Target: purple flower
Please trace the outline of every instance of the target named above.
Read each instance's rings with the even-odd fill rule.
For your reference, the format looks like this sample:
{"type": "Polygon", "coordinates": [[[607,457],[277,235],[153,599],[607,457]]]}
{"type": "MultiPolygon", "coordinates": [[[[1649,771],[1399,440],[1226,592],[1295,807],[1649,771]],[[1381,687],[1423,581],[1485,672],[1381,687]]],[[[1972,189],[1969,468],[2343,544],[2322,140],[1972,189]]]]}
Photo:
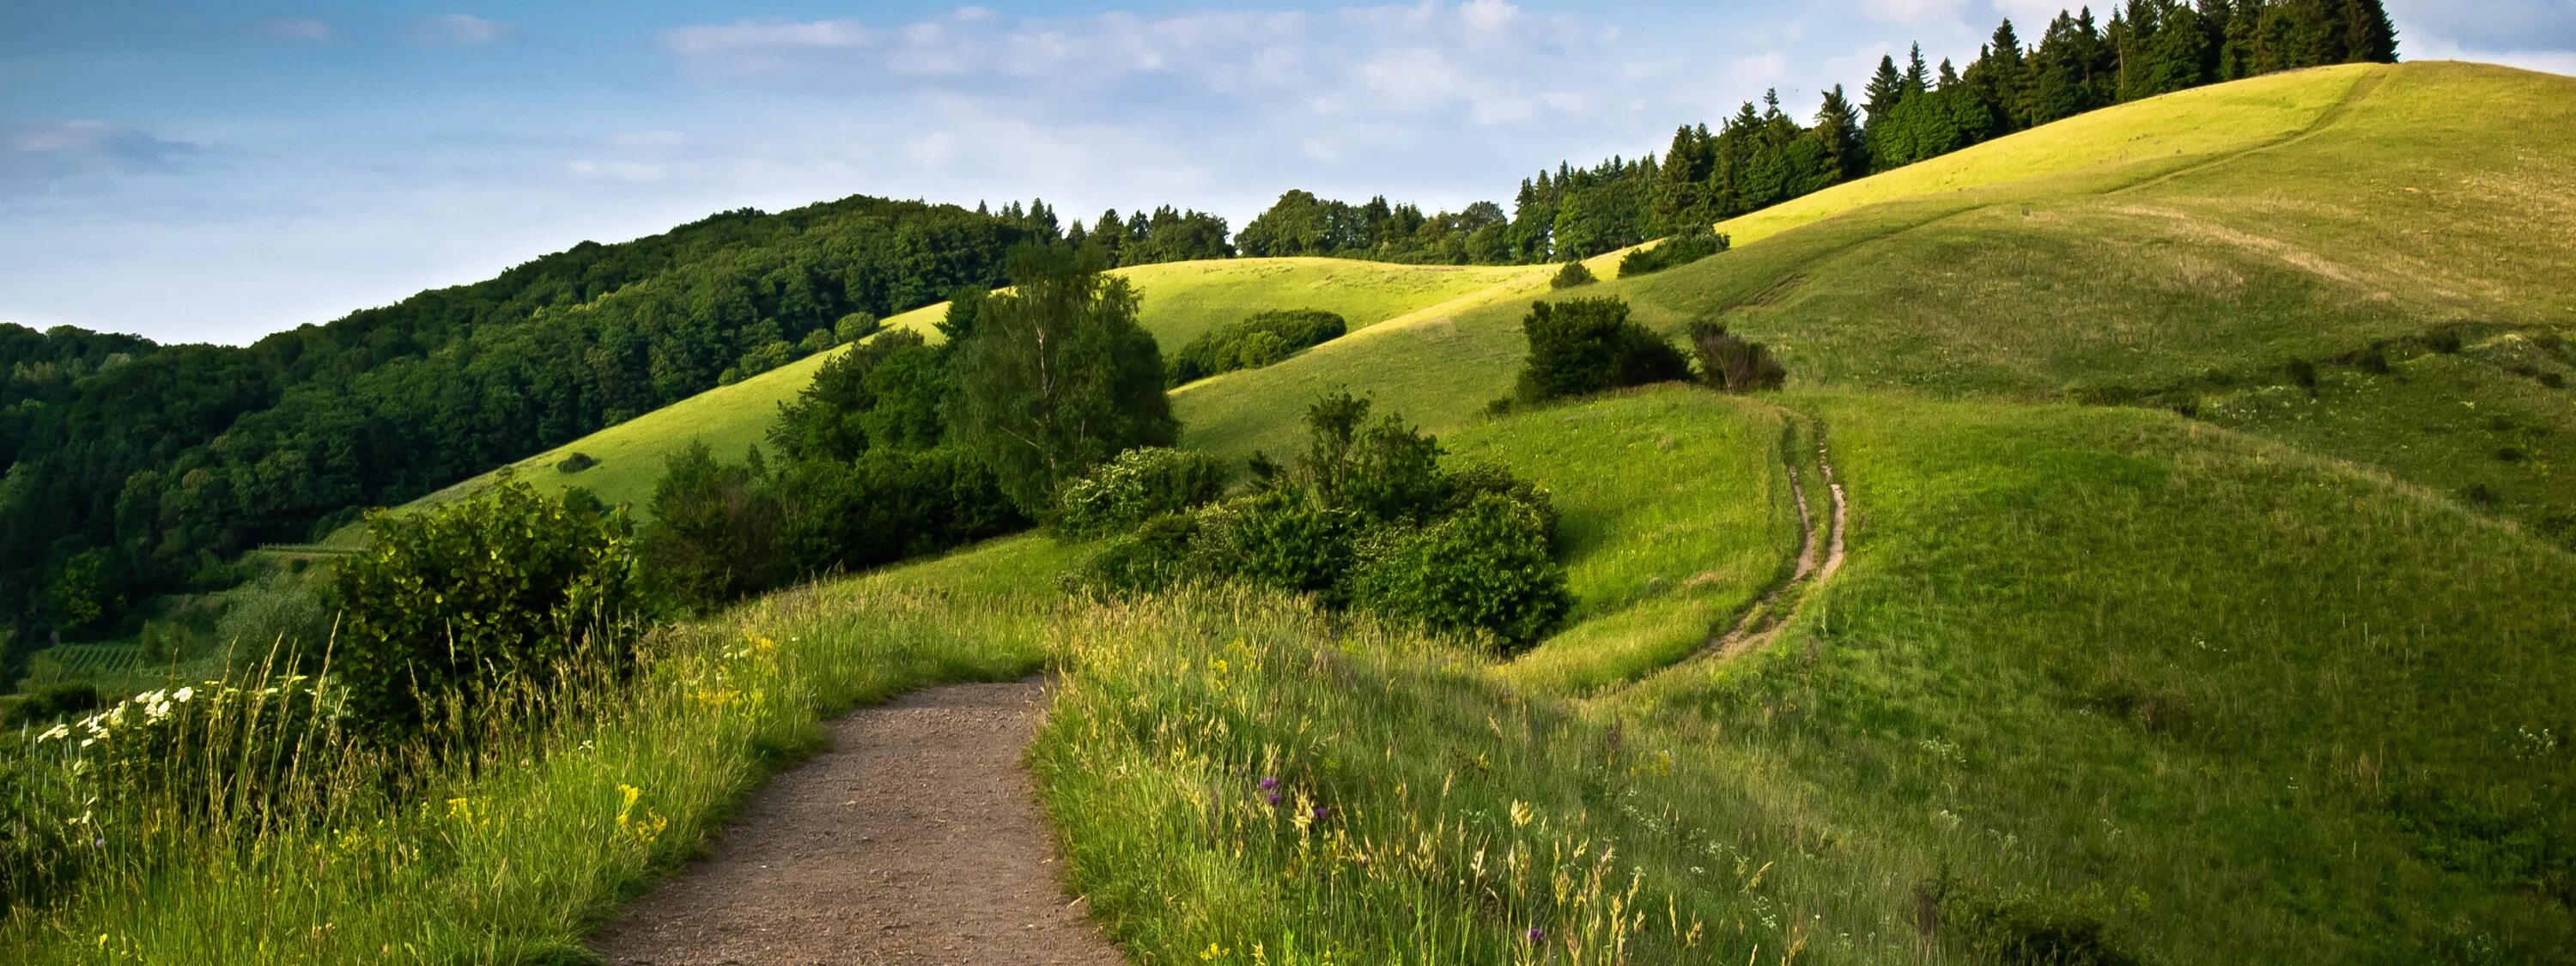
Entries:
{"type": "Polygon", "coordinates": [[[1528,929],[1526,933],[1527,941],[1533,944],[1537,943],[1543,940],[1545,935],[1543,928],[1534,926],[1528,929]]]}
{"type": "Polygon", "coordinates": [[[1280,793],[1276,792],[1272,792],[1267,795],[1268,803],[1274,805],[1280,804],[1282,797],[1280,793]]]}
{"type": "Polygon", "coordinates": [[[1274,777],[1264,777],[1258,782],[1258,787],[1264,790],[1276,789],[1279,781],[1274,777]]]}
{"type": "Polygon", "coordinates": [[[1318,806],[1312,810],[1312,817],[1316,820],[1324,820],[1329,814],[1330,808],[1318,806]]]}

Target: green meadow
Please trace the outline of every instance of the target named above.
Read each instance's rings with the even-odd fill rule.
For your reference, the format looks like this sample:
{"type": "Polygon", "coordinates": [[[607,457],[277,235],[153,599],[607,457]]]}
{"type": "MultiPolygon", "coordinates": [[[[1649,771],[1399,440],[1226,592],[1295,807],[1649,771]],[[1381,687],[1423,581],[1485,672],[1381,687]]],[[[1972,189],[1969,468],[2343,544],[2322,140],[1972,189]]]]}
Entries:
{"type": "MultiPolygon", "coordinates": [[[[1654,274],[1550,290],[1551,267],[1455,268],[1293,258],[1122,268],[1143,294],[1142,322],[1166,348],[1266,307],[1342,313],[1353,332],[1277,363],[1174,390],[1183,446],[1227,459],[1296,452],[1311,400],[1347,388],[1437,435],[1448,459],[1496,462],[1551,493],[1574,611],[1535,648],[1503,658],[1311,600],[1223,586],[1104,601],[1067,578],[1099,548],[1035,533],[777,593],[656,633],[634,678],[561,698],[585,708],[436,769],[420,802],[346,797],[359,821],[191,826],[102,857],[62,913],[0,921],[0,949],[26,962],[577,962],[587,932],[699,850],[758,781],[816,747],[823,717],[937,682],[1058,676],[1051,716],[1028,760],[1060,837],[1070,886],[1137,963],[2576,963],[2576,501],[2576,287],[2576,78],[2442,62],[2314,69],[2197,89],[2090,113],[1726,222],[1735,250],[1654,274]],[[1705,319],[1772,346],[1790,371],[1787,391],[1736,397],[1677,383],[1506,410],[1530,301],[1607,296],[1666,334],[1705,319]],[[1788,585],[1804,541],[1792,470],[1823,538],[1826,474],[1848,489],[1847,559],[1831,577],[1788,585]],[[1779,636],[1740,656],[1708,647],[1776,589],[1779,636]]],[[[518,478],[642,504],[668,455],[693,439],[743,451],[824,361],[812,356],[519,463],[518,478]],[[572,451],[601,461],[576,475],[554,468],[572,451]]],[[[141,801],[120,819],[151,824],[180,805],[141,801]]],[[[888,321],[926,330],[940,305],[888,321]]]]}

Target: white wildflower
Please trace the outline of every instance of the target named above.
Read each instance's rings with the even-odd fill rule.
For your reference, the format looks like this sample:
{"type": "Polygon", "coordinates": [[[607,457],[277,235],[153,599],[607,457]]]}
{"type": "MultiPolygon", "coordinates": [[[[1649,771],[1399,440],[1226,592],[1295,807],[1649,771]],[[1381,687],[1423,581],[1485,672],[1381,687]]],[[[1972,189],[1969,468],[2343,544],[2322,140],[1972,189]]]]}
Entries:
{"type": "Polygon", "coordinates": [[[67,738],[70,732],[68,726],[58,723],[38,736],[38,741],[53,741],[67,738]]]}

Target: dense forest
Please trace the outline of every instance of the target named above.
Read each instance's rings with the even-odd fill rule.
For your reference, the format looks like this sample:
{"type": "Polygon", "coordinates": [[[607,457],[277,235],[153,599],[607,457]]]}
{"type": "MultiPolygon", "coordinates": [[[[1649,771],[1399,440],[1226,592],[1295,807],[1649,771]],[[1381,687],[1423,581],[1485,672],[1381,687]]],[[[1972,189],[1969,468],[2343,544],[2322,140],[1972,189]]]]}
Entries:
{"type": "Polygon", "coordinates": [[[440,289],[240,346],[160,346],[136,337],[0,325],[0,464],[0,598],[10,665],[43,638],[111,633],[151,595],[230,583],[238,553],[262,543],[302,541],[350,520],[362,507],[394,503],[868,332],[878,317],[1001,283],[1003,252],[1023,242],[1067,243],[1101,266],[1244,256],[1320,255],[1441,264],[1543,263],[1599,254],[2107,105],[2255,74],[2335,63],[2395,60],[2396,38],[2380,0],[2132,0],[2102,23],[2089,10],[2058,15],[2031,46],[2006,21],[1967,66],[1885,57],[1856,100],[1836,86],[1803,124],[1769,94],[1718,124],[1681,127],[1664,154],[1540,172],[1521,184],[1509,212],[1492,201],[1434,214],[1378,197],[1358,206],[1292,190],[1230,240],[1223,218],[1165,207],[1063,226],[1043,202],[986,209],[858,197],[783,212],[731,211],[630,243],[584,243],[471,285],[440,289]]]}
{"type": "MultiPolygon", "coordinates": [[[[784,212],[732,211],[630,243],[579,245],[470,285],[424,292],[395,304],[273,335],[247,347],[157,346],[138,338],[0,325],[0,366],[10,374],[0,402],[0,562],[0,605],[15,617],[20,652],[39,638],[112,631],[130,608],[157,593],[230,582],[232,558],[258,543],[301,541],[350,519],[361,507],[397,502],[868,331],[877,317],[1001,283],[1003,252],[1020,242],[1060,240],[1053,213],[1042,202],[992,211],[858,197],[784,212]]],[[[1225,227],[1190,213],[1221,242],[1225,227]]]]}
{"type": "Polygon", "coordinates": [[[2008,19],[1964,68],[1948,60],[1928,66],[1918,44],[1903,62],[1885,56],[1855,102],[1842,86],[1826,91],[1809,125],[1794,119],[1773,91],[1711,128],[1705,124],[1680,127],[1661,157],[1613,158],[1588,168],[1564,164],[1522,182],[1507,220],[1500,206],[1480,201],[1457,215],[1423,216],[1418,208],[1377,199],[1358,206],[1292,190],[1244,228],[1236,241],[1246,255],[1326,255],[1447,264],[1539,263],[1589,257],[1672,233],[1686,225],[1724,220],[1872,173],[1885,171],[2098,108],[2211,83],[2310,66],[2396,60],[2396,34],[2380,0],[2131,0],[2103,23],[2087,8],[2055,17],[2035,45],[2027,45],[2008,19]]]}

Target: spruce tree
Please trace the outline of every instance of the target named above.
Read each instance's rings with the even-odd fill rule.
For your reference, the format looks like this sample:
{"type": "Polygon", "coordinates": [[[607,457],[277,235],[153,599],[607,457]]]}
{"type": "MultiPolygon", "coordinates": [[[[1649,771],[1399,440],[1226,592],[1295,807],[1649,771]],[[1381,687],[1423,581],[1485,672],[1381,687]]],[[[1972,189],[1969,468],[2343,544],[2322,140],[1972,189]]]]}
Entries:
{"type": "Polygon", "coordinates": [[[2381,0],[2343,0],[2344,35],[2347,43],[2346,62],[2396,63],[2397,59],[2396,30],[2381,0]]]}
{"type": "Polygon", "coordinates": [[[1837,85],[1826,92],[1812,131],[1824,148],[1823,185],[1829,185],[1865,176],[1868,172],[1868,155],[1861,137],[1861,123],[1853,106],[1847,99],[1841,86],[1837,85]]]}

